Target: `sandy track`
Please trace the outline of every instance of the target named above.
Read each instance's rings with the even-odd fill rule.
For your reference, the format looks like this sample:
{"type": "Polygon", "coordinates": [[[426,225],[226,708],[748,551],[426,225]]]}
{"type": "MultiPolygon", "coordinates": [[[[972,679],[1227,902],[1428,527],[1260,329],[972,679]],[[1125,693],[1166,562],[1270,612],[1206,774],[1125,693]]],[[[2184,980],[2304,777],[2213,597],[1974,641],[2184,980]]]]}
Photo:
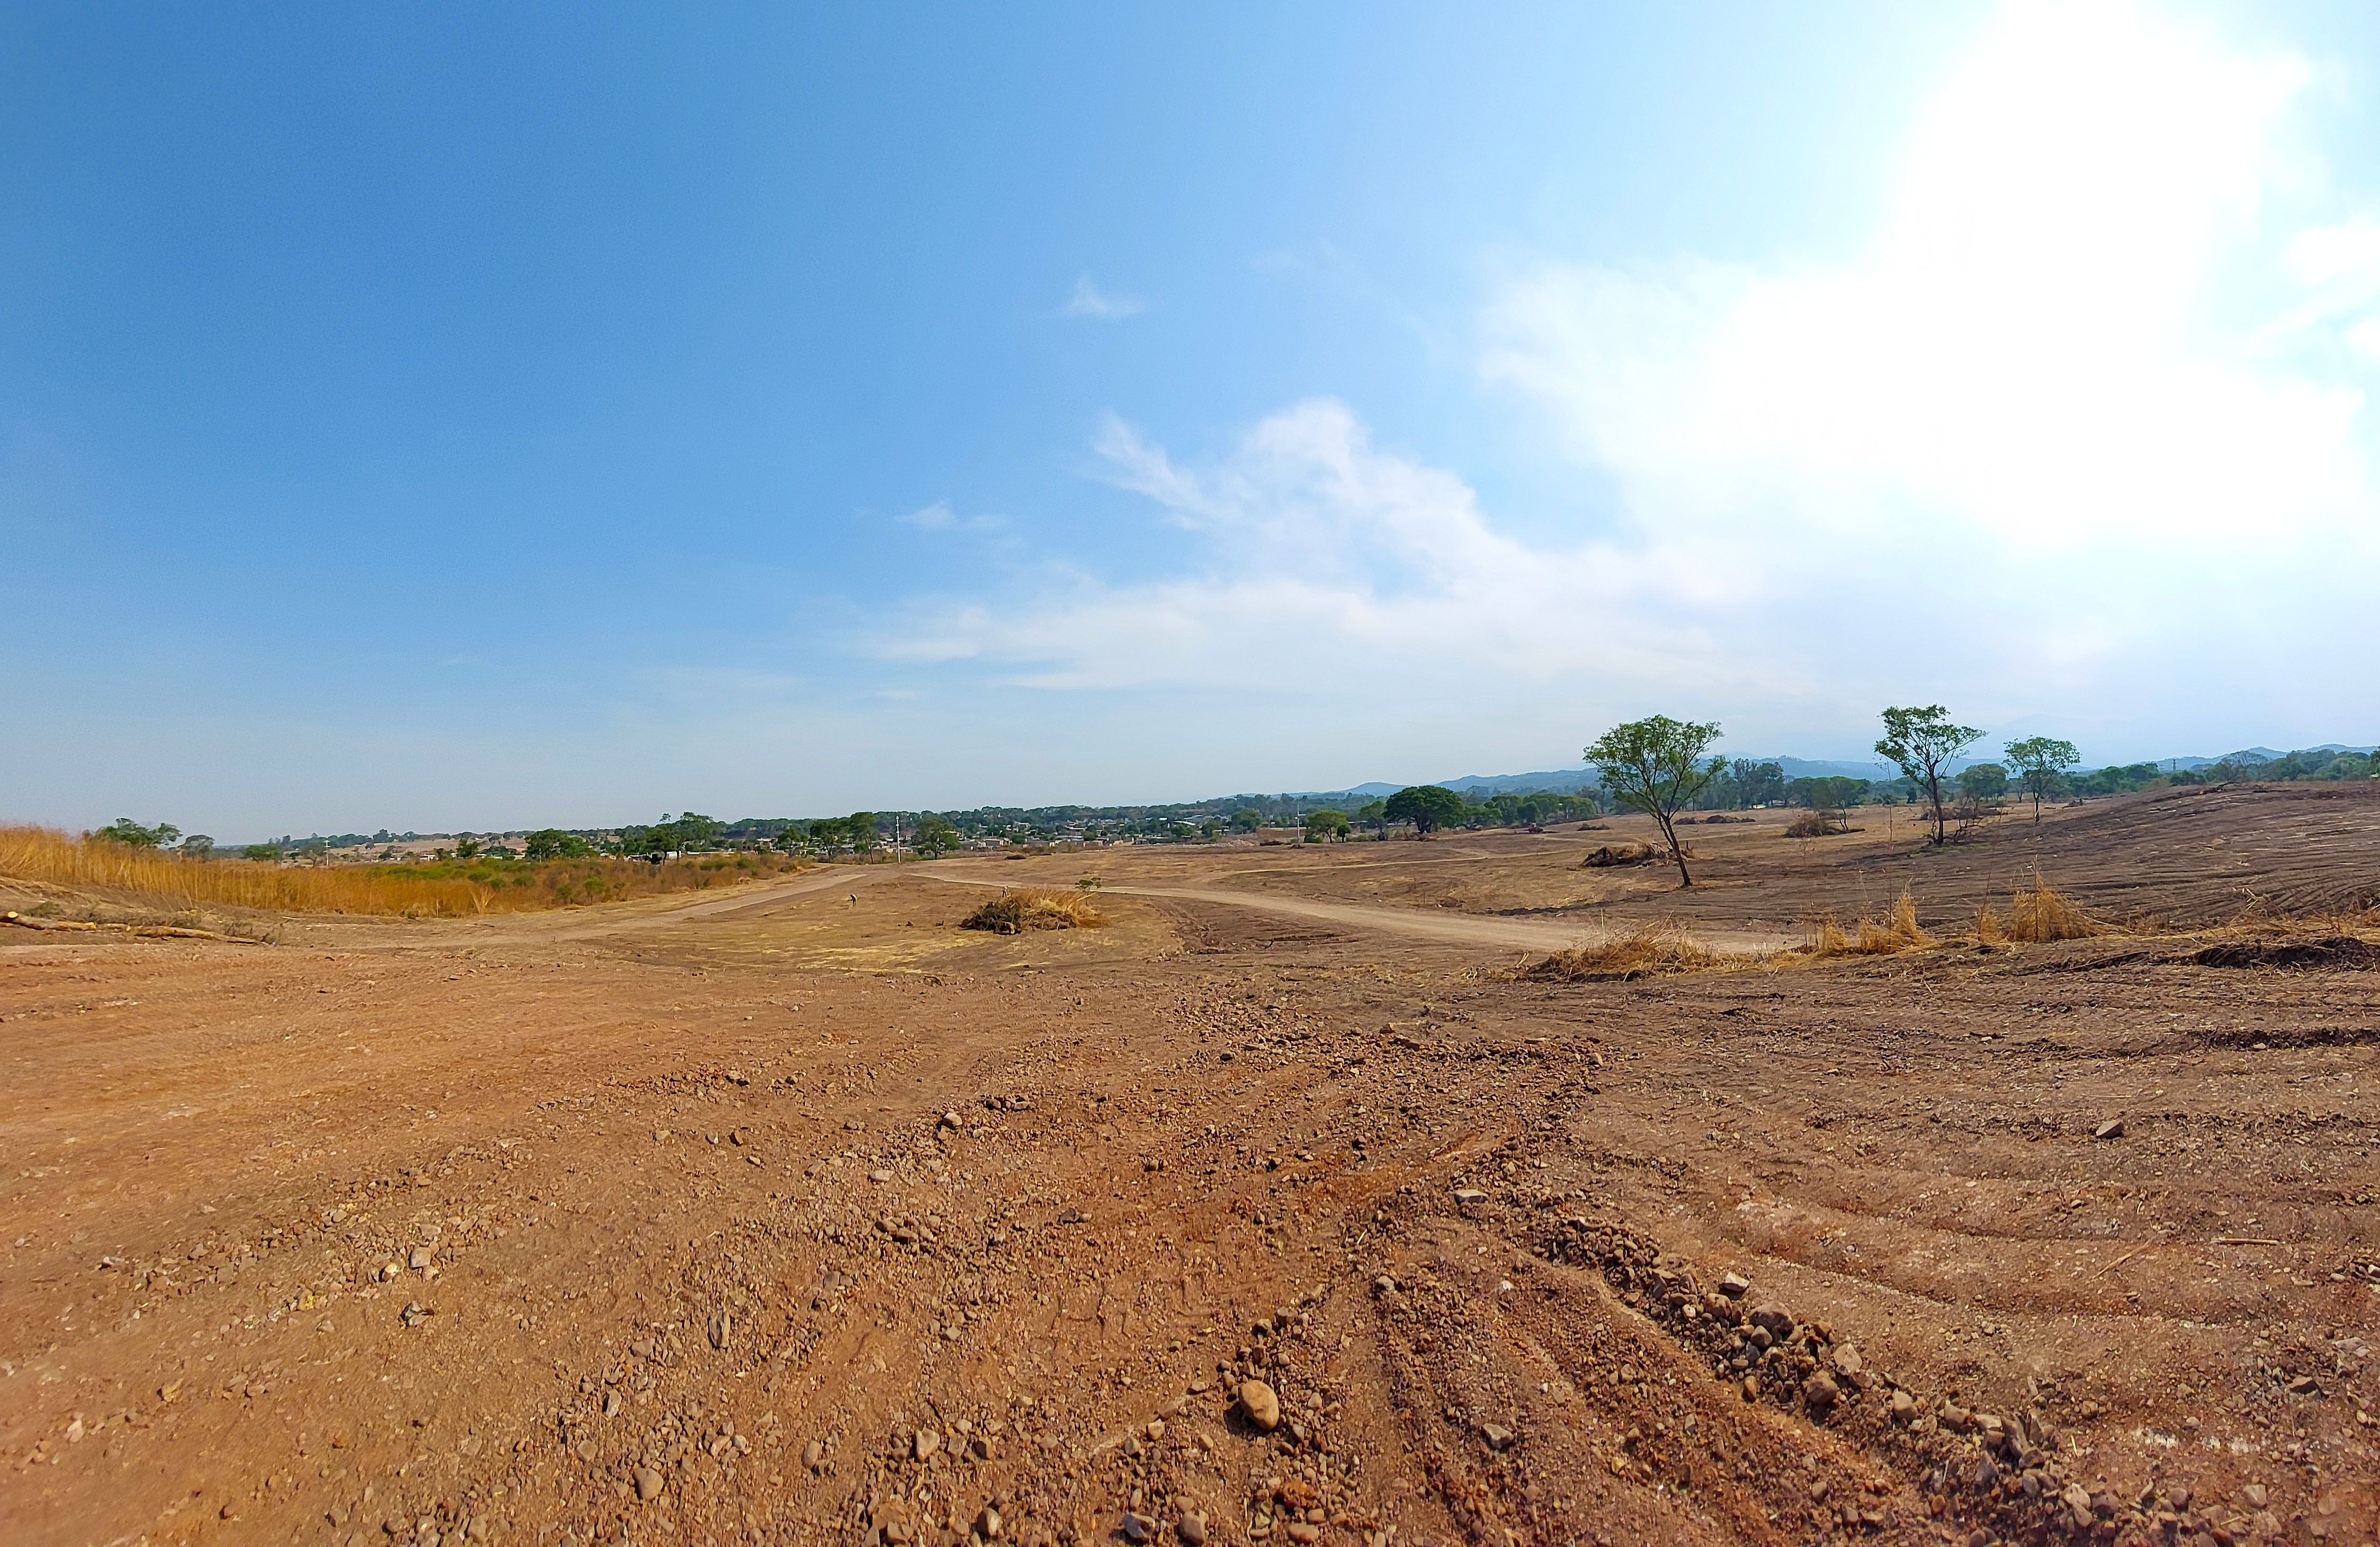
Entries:
{"type": "MultiPolygon", "coordinates": [[[[1571,949],[1589,941],[1610,937],[1616,931],[1591,922],[1549,923],[1375,905],[1345,903],[1278,893],[1253,892],[1220,887],[1170,887],[1124,883],[1103,885],[1101,893],[1208,903],[1332,925],[1342,929],[1400,936],[1498,950],[1553,951],[1571,949]]],[[[1795,942],[1780,933],[1738,931],[1705,931],[1697,937],[1717,949],[1749,952],[1779,949],[1795,942]]],[[[1014,877],[997,877],[937,866],[917,868],[913,874],[928,879],[972,886],[999,887],[1014,884],[1014,877]]]]}

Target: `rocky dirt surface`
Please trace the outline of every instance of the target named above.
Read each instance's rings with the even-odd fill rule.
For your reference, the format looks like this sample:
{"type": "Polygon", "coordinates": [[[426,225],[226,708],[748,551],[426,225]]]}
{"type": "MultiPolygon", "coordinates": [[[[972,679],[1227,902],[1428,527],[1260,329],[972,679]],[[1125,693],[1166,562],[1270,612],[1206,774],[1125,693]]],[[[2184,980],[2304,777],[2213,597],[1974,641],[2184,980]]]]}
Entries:
{"type": "Polygon", "coordinates": [[[2372,1542],[2380,1481],[2379,977],[2362,958],[2123,937],[1611,984],[1515,982],[1507,952],[1184,899],[1117,897],[1112,930],[1006,939],[957,934],[964,888],[862,875],[677,919],[655,907],[491,925],[290,924],[277,944],[0,930],[0,1537],[13,1543],[1112,1542],[2372,1542]]]}

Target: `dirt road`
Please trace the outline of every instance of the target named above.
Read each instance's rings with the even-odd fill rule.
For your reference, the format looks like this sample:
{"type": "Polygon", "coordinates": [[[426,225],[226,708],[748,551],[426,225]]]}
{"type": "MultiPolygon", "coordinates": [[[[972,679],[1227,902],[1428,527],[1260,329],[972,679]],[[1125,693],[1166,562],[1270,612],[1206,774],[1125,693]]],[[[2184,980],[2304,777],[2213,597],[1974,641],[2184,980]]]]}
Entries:
{"type": "MultiPolygon", "coordinates": [[[[1103,887],[1101,895],[1156,898],[1199,902],[1318,922],[1360,934],[1408,937],[1488,949],[1546,952],[1571,949],[1585,941],[1607,937],[1616,931],[1589,919],[1555,923],[1324,900],[1276,892],[1261,892],[1211,887],[1118,884],[1103,887]]],[[[1704,930],[1697,937],[1717,949],[1745,952],[1776,949],[1794,943],[1793,937],[1772,931],[1704,930]]],[[[979,887],[1012,885],[1014,877],[944,865],[918,872],[930,880],[979,887]]]]}
{"type": "Polygon", "coordinates": [[[1083,937],[956,938],[954,888],[830,875],[695,904],[468,925],[313,924],[272,948],[0,933],[0,1538],[14,1542],[909,1541],[1525,1542],[2373,1541],[2380,1271],[2380,1006],[2355,951],[2202,962],[2179,947],[2115,939],[1610,985],[1546,986],[1503,976],[1512,940],[1443,934],[1466,919],[1380,902],[1301,914],[1128,856],[1103,861],[1119,923],[1083,937]],[[795,970],[764,954],[800,930],[835,949],[936,949],[917,971],[795,970]],[[1188,947],[1168,911],[1225,920],[1188,947]]]}

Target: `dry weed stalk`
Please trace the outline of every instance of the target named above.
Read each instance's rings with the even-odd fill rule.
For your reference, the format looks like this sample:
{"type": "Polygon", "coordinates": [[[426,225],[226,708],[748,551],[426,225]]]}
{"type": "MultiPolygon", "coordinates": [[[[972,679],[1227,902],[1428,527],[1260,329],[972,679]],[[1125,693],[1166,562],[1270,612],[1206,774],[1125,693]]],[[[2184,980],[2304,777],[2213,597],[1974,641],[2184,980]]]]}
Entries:
{"type": "Polygon", "coordinates": [[[1016,934],[1038,929],[1089,928],[1101,927],[1108,922],[1088,892],[1026,888],[1011,889],[982,904],[960,923],[963,928],[982,929],[1002,934],[1016,934]]]}

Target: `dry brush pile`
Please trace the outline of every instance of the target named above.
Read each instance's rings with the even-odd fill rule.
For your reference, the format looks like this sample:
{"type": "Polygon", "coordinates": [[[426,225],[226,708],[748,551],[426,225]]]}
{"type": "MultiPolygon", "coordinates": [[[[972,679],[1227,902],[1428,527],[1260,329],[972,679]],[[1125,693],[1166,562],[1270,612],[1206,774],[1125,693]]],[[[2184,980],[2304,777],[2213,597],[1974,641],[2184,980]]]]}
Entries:
{"type": "Polygon", "coordinates": [[[961,922],[961,927],[1006,934],[1017,934],[1034,930],[1101,927],[1108,921],[1087,892],[1030,888],[1012,888],[979,906],[961,922]]]}

